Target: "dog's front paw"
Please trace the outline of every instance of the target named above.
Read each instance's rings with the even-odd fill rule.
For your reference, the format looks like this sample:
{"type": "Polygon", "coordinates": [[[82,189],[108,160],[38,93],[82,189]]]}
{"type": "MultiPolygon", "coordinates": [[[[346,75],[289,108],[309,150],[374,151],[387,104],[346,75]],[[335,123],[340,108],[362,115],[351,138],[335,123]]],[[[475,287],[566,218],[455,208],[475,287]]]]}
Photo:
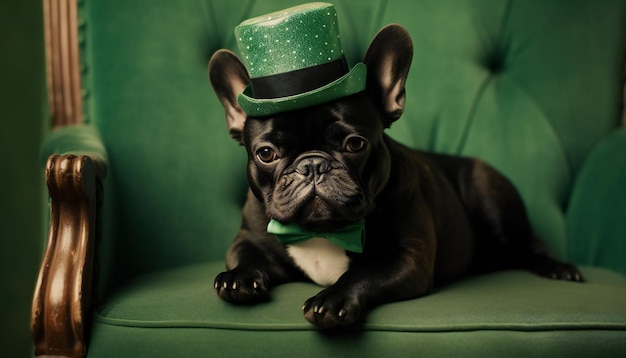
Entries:
{"type": "Polygon", "coordinates": [[[262,301],[267,300],[268,296],[268,278],[266,274],[259,270],[238,267],[232,270],[218,274],[214,282],[214,287],[216,292],[219,297],[229,302],[241,304],[252,303],[256,303],[262,301]]]}
{"type": "Polygon", "coordinates": [[[315,296],[307,300],[303,306],[304,316],[307,320],[319,329],[325,329],[349,325],[356,323],[361,317],[363,309],[357,298],[353,295],[343,290],[334,289],[332,286],[327,289],[322,291],[315,296]]]}
{"type": "Polygon", "coordinates": [[[531,266],[531,270],[537,274],[544,277],[553,279],[577,282],[584,282],[584,278],[578,269],[573,265],[567,263],[563,263],[546,256],[539,256],[534,259],[531,266]]]}
{"type": "Polygon", "coordinates": [[[554,263],[553,265],[536,267],[534,271],[541,276],[553,279],[569,281],[578,282],[584,282],[584,278],[578,269],[574,266],[569,264],[563,263],[554,263]]]}

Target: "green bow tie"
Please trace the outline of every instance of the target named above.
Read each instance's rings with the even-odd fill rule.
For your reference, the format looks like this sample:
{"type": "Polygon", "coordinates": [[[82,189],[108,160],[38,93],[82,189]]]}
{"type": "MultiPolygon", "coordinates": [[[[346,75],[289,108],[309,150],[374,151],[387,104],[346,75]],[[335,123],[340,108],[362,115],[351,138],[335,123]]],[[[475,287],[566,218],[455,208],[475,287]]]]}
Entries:
{"type": "Polygon", "coordinates": [[[317,237],[322,237],[327,239],[345,250],[357,253],[362,253],[365,239],[365,229],[364,220],[355,223],[333,232],[327,233],[309,232],[296,225],[285,225],[275,220],[271,220],[268,224],[267,228],[267,232],[271,234],[275,234],[280,242],[284,244],[292,244],[302,242],[317,237]]]}

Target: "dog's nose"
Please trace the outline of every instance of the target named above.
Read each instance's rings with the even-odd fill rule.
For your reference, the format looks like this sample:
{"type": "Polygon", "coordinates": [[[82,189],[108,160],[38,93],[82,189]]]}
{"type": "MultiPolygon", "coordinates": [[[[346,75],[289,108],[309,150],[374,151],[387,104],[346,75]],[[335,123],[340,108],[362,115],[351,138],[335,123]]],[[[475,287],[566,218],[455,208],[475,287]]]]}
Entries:
{"type": "Polygon", "coordinates": [[[296,172],[303,176],[312,178],[316,178],[316,181],[320,179],[323,174],[327,173],[331,170],[331,166],[325,158],[317,156],[313,156],[309,157],[306,157],[300,160],[296,168],[296,172]]]}

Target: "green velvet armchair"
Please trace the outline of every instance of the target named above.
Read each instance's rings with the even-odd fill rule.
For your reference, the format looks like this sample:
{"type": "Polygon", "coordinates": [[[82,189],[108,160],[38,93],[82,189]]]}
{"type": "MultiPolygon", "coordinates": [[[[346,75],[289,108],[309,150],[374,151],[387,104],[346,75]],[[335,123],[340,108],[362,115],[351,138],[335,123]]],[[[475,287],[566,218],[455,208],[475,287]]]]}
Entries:
{"type": "Polygon", "coordinates": [[[388,133],[405,144],[432,151],[482,157],[503,172],[517,185],[528,208],[533,227],[560,258],[579,264],[587,282],[581,284],[544,279],[522,271],[507,271],[469,278],[438,289],[425,298],[384,305],[374,310],[360,327],[338,332],[318,332],[302,318],[300,307],[318,288],[312,283],[290,283],[273,290],[271,302],[250,306],[234,306],[220,300],[213,292],[212,280],[224,267],[224,255],[240,225],[240,210],[246,194],[245,151],[229,139],[220,104],[207,81],[207,61],[218,48],[235,48],[233,28],[245,18],[292,6],[303,1],[205,0],[45,0],[49,100],[54,129],[42,145],[41,158],[45,166],[51,206],[48,242],[33,300],[32,327],[36,355],[107,357],[270,357],[539,356],[626,356],[626,130],[622,124],[624,65],[626,50],[626,3],[622,0],[335,0],[346,56],[352,64],[359,60],[376,32],[388,22],[405,25],[414,40],[415,54],[407,86],[406,112],[388,133]]]}

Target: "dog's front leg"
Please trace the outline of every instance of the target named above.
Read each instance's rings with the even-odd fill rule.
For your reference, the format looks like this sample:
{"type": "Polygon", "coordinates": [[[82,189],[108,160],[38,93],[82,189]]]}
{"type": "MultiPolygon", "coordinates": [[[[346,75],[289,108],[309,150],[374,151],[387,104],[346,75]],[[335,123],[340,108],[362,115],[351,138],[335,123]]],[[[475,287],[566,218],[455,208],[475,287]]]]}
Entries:
{"type": "Polygon", "coordinates": [[[227,264],[228,270],[217,275],[214,281],[214,288],[219,297],[232,303],[252,303],[264,301],[268,298],[269,288],[278,281],[282,281],[286,275],[285,266],[280,256],[262,244],[265,239],[248,239],[249,234],[242,230],[229,250],[227,264]]]}
{"type": "Polygon", "coordinates": [[[359,322],[368,310],[377,304],[419,297],[428,293],[432,289],[435,249],[434,240],[415,239],[406,240],[411,245],[400,245],[382,255],[380,250],[377,254],[367,253],[354,257],[348,271],[341,276],[336,283],[306,301],[303,308],[305,318],[318,328],[323,329],[353,324],[359,322]]]}
{"type": "Polygon", "coordinates": [[[275,237],[266,233],[267,219],[259,202],[249,193],[243,212],[242,226],[228,252],[226,259],[227,271],[218,274],[214,281],[214,288],[219,297],[229,302],[249,304],[264,301],[269,298],[269,289],[273,286],[286,282],[303,279],[302,273],[296,269],[285,249],[284,245],[280,244],[275,237]]]}

